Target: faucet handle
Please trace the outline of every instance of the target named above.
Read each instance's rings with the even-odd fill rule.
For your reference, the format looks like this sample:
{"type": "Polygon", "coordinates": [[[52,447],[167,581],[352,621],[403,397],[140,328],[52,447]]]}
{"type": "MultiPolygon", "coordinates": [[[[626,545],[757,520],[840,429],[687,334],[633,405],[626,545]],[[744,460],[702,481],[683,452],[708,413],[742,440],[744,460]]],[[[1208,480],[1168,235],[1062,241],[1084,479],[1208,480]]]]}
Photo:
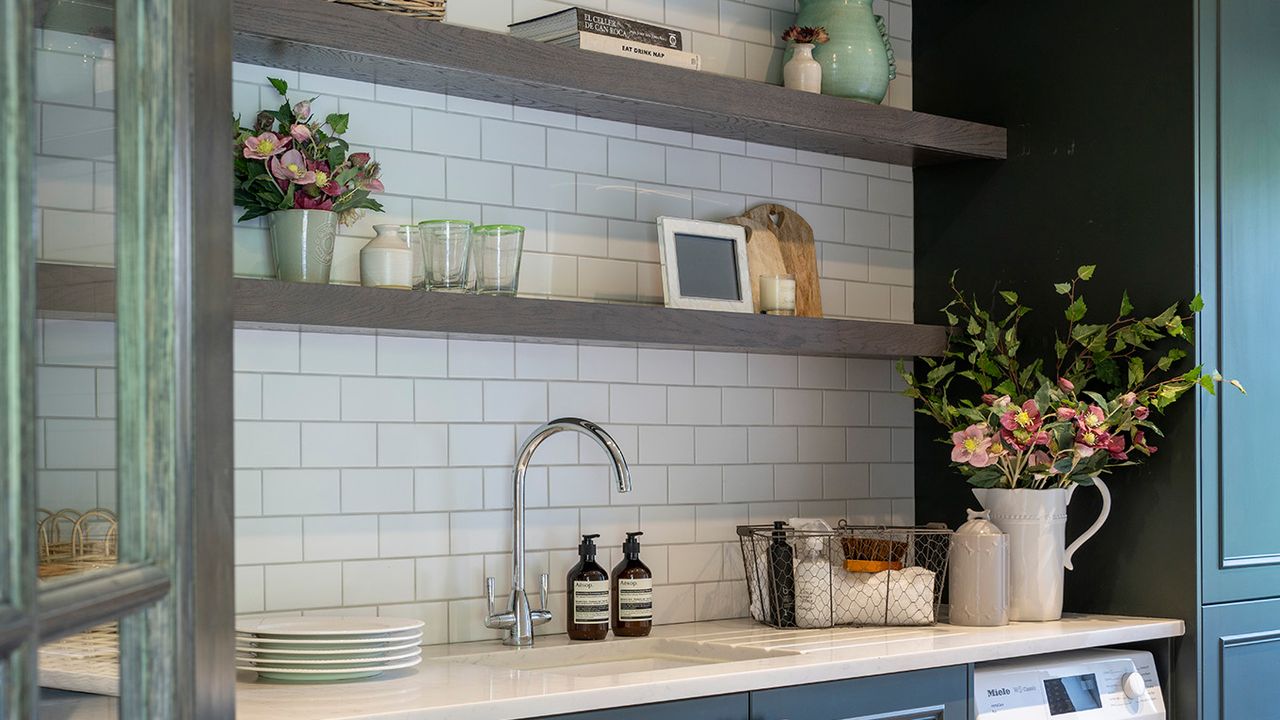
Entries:
{"type": "Polygon", "coordinates": [[[486,590],[488,613],[491,617],[496,613],[495,604],[495,597],[496,579],[491,576],[486,578],[486,590]]]}
{"type": "Polygon", "coordinates": [[[549,578],[548,574],[544,573],[540,577],[540,607],[545,610],[548,606],[548,586],[549,578]]]}

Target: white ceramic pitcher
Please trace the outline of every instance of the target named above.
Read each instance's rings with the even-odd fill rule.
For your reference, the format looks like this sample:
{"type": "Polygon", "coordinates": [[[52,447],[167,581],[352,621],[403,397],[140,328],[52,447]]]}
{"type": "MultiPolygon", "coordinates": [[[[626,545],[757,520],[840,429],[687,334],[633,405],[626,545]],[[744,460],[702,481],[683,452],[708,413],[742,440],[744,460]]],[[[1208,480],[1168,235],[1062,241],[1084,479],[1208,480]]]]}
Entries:
{"type": "Polygon", "coordinates": [[[1111,501],[1109,489],[1099,478],[1093,481],[1101,494],[1103,501],[1100,515],[1090,527],[1068,547],[1064,549],[1067,506],[1076,487],[1043,489],[974,488],[973,493],[990,515],[991,521],[1009,535],[1010,576],[1010,619],[1014,621],[1048,621],[1060,619],[1062,613],[1064,569],[1073,569],[1072,560],[1073,553],[1099,530],[1109,516],[1111,501]]]}

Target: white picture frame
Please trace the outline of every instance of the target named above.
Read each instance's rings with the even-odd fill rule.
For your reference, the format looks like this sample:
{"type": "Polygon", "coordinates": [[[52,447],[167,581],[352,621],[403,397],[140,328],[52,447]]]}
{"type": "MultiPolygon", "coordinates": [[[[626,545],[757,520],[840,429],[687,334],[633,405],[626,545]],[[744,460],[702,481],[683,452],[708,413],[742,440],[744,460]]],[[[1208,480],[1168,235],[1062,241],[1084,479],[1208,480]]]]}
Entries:
{"type": "Polygon", "coordinates": [[[731,224],[662,216],[657,219],[664,302],[666,307],[675,308],[746,313],[754,313],[751,279],[748,266],[746,232],[744,227],[731,224]],[[716,297],[701,297],[682,288],[680,281],[680,253],[677,249],[677,235],[682,235],[729,240],[733,241],[736,270],[724,268],[736,276],[738,300],[716,297]]]}

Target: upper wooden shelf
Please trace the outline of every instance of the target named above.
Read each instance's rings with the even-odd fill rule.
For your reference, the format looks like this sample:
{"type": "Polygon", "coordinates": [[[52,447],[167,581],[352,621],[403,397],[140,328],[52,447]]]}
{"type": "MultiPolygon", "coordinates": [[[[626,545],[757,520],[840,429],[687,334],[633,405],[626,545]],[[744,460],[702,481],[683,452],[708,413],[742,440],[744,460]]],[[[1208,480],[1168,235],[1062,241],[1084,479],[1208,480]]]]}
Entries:
{"type": "Polygon", "coordinates": [[[833,97],[798,92],[765,83],[659,65],[513,38],[508,35],[425,21],[318,0],[234,0],[235,58],[245,62],[606,119],[903,165],[914,166],[969,159],[1006,159],[1006,129],[833,97]]]}
{"type": "MultiPolygon", "coordinates": [[[[884,358],[941,355],[946,341],[943,327],[867,321],[772,317],[759,315],[671,309],[649,306],[386,290],[334,285],[315,285],[237,278],[234,286],[233,317],[239,324],[352,329],[372,329],[424,333],[575,340],[760,353],[884,358]]],[[[44,316],[99,318],[114,317],[116,289],[114,269],[41,263],[38,270],[38,307],[44,316]]]]}

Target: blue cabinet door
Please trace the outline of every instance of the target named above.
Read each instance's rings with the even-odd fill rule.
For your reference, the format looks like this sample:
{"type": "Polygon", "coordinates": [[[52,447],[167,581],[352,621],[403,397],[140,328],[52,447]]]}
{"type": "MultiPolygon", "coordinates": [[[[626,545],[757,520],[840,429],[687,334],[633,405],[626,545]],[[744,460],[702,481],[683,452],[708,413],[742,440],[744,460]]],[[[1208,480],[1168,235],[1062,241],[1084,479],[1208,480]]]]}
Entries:
{"type": "Polygon", "coordinates": [[[1202,646],[1203,687],[1202,720],[1235,720],[1275,718],[1280,712],[1280,599],[1208,606],[1203,609],[1202,646]]]}
{"type": "Polygon", "coordinates": [[[761,691],[751,693],[751,720],[884,720],[965,720],[969,717],[970,671],[969,666],[954,666],[901,673],[761,691]]]}
{"type": "Polygon", "coordinates": [[[747,720],[749,712],[749,696],[745,693],[610,709],[563,715],[558,715],[545,720],[652,720],[656,718],[663,720],[747,720]]]}
{"type": "Polygon", "coordinates": [[[1280,139],[1275,119],[1280,116],[1280,42],[1280,4],[1270,0],[1233,0],[1203,3],[1201,18],[1201,214],[1200,286],[1207,304],[1197,329],[1202,364],[1244,382],[1248,397],[1228,388],[1200,402],[1203,602],[1207,604],[1280,596],[1280,488],[1271,454],[1273,413],[1280,400],[1280,375],[1275,372],[1280,340],[1276,327],[1276,310],[1280,305],[1280,166],[1280,139]]]}

